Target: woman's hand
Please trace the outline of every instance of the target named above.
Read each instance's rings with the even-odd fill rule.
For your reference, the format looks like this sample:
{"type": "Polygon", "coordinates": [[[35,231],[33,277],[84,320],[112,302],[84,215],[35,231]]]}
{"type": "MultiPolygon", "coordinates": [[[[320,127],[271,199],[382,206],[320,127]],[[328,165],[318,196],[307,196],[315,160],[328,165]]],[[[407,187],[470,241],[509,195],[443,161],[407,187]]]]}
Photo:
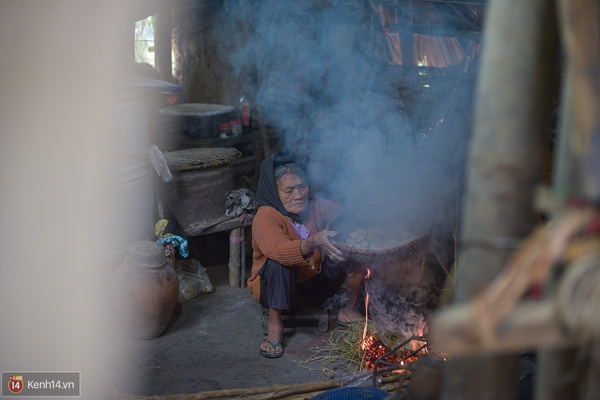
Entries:
{"type": "Polygon", "coordinates": [[[318,247],[324,255],[335,261],[345,261],[343,254],[339,249],[332,244],[329,238],[336,236],[338,232],[325,229],[310,236],[301,242],[301,251],[304,257],[318,247]]]}

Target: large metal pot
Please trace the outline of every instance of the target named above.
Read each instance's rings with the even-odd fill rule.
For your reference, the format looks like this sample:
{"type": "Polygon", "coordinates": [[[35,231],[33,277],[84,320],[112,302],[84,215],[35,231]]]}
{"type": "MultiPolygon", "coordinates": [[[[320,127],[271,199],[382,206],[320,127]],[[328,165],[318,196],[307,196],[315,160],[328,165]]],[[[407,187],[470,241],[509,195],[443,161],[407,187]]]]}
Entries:
{"type": "Polygon", "coordinates": [[[363,263],[389,261],[404,261],[413,255],[429,242],[431,231],[431,222],[427,217],[409,218],[397,221],[389,220],[384,222],[379,221],[364,213],[358,213],[350,211],[343,211],[328,225],[330,230],[339,231],[338,235],[331,239],[332,243],[342,251],[346,259],[363,263]],[[354,243],[353,236],[362,231],[367,237],[374,228],[386,232],[394,232],[394,238],[381,246],[360,246],[354,243]]]}

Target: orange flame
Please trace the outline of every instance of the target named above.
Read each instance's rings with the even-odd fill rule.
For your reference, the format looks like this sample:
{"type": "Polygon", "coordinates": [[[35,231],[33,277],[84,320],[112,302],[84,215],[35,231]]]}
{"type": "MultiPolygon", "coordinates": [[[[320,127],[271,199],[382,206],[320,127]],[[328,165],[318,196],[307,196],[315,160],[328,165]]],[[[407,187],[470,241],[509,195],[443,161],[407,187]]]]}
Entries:
{"type": "MultiPolygon", "coordinates": [[[[364,342],[366,338],[367,334],[368,317],[369,301],[369,291],[368,293],[366,282],[365,283],[365,293],[366,291],[365,300],[365,322],[362,340],[364,342]]],[[[371,269],[367,268],[366,277],[365,275],[365,280],[370,278],[371,274],[371,269]]]]}
{"type": "MultiPolygon", "coordinates": [[[[412,351],[416,351],[421,347],[426,344],[426,342],[417,340],[412,340],[411,343],[411,347],[412,351]]],[[[417,329],[417,336],[424,337],[427,325],[426,321],[425,320],[419,329],[417,329]]],[[[429,354],[429,351],[426,345],[420,352],[421,353],[429,354]]]]}

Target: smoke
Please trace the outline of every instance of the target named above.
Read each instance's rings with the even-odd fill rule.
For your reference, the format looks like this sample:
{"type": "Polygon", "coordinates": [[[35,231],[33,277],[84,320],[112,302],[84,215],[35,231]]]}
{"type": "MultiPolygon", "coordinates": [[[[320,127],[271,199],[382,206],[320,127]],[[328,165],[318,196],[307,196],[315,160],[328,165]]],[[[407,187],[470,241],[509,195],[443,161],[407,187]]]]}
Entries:
{"type": "Polygon", "coordinates": [[[372,320],[380,333],[393,332],[399,332],[406,338],[413,336],[422,336],[428,332],[426,322],[431,313],[438,303],[440,291],[431,268],[425,261],[422,254],[400,263],[389,263],[382,265],[373,266],[371,277],[365,284],[370,297],[369,312],[372,320]]]}
{"type": "MultiPolygon", "coordinates": [[[[246,91],[256,93],[255,100],[266,124],[274,129],[283,140],[283,145],[308,161],[311,184],[318,194],[341,203],[354,217],[354,226],[401,225],[419,220],[418,234],[423,234],[423,224],[445,234],[450,233],[448,211],[455,212],[460,196],[471,115],[471,100],[475,79],[476,64],[466,56],[464,64],[451,68],[421,68],[403,61],[403,65],[392,65],[378,18],[376,2],[347,0],[335,1],[280,1],[252,2],[250,39],[231,58],[235,70],[239,73],[250,67],[246,91]]],[[[422,254],[401,263],[372,266],[373,275],[367,283],[371,298],[370,313],[380,330],[401,332],[406,336],[422,334],[429,314],[437,305],[440,291],[439,266],[423,258],[422,254]]],[[[438,243],[451,241],[440,237],[432,239],[438,243]]],[[[463,42],[464,48],[473,48],[473,43],[463,42]]],[[[436,44],[436,38],[427,42],[436,44]]]]}
{"type": "Polygon", "coordinates": [[[256,1],[245,12],[251,12],[251,39],[229,57],[237,74],[250,68],[246,90],[256,94],[256,101],[266,124],[276,130],[287,148],[308,160],[311,183],[322,196],[330,198],[359,213],[370,213],[377,219],[390,222],[401,221],[407,213],[412,215],[432,212],[448,201],[455,201],[459,193],[470,108],[468,101],[472,86],[459,75],[446,76],[425,68],[425,75],[413,66],[391,66],[383,48],[377,45],[382,37],[372,2],[347,0],[343,1],[281,1],[256,1]],[[433,97],[423,86],[424,79],[437,87],[433,97]]]}
{"type": "MultiPolygon", "coordinates": [[[[355,225],[403,225],[409,221],[419,220],[433,228],[446,225],[437,231],[447,236],[460,196],[471,115],[471,100],[475,79],[476,63],[465,55],[463,64],[449,68],[418,67],[401,58],[402,65],[392,65],[377,9],[381,10],[381,2],[356,0],[322,1],[301,1],[280,0],[244,2],[249,35],[229,58],[238,77],[244,78],[245,92],[255,93],[255,102],[266,124],[275,130],[283,145],[308,161],[311,184],[317,193],[340,203],[355,217],[355,225]],[[449,209],[454,214],[448,219],[449,209]]],[[[437,305],[440,287],[433,263],[417,258],[387,266],[375,266],[369,284],[373,317],[382,330],[400,331],[406,335],[419,333],[432,309],[437,305]]],[[[406,45],[412,36],[409,32],[401,32],[401,44],[406,45]]],[[[436,38],[425,40],[422,34],[420,43],[440,44],[436,38]]],[[[473,43],[462,41],[464,49],[474,49],[473,43]]],[[[438,243],[452,241],[435,237],[438,243]]],[[[229,50],[236,47],[230,44],[222,48],[229,50]]],[[[423,226],[418,226],[419,234],[423,234],[423,226]]],[[[428,56],[436,53],[430,47],[428,56]]]]}

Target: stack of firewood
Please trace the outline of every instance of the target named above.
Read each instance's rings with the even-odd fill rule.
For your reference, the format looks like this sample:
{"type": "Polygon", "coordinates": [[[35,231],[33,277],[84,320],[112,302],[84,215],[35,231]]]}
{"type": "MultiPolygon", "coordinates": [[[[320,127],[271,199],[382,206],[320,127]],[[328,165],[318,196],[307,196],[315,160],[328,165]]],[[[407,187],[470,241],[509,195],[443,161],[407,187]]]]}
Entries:
{"type": "MultiPolygon", "coordinates": [[[[122,400],[196,400],[238,398],[257,399],[309,399],[319,394],[336,388],[358,386],[364,387],[365,385],[369,386],[373,384],[373,371],[361,371],[337,380],[331,380],[320,382],[312,382],[299,384],[277,385],[271,386],[233,389],[215,390],[189,394],[180,394],[153,396],[146,397],[119,393],[115,393],[117,399],[122,400]]],[[[377,377],[378,389],[391,393],[397,392],[400,386],[406,386],[409,381],[410,371],[401,375],[395,374],[377,377]]]]}

